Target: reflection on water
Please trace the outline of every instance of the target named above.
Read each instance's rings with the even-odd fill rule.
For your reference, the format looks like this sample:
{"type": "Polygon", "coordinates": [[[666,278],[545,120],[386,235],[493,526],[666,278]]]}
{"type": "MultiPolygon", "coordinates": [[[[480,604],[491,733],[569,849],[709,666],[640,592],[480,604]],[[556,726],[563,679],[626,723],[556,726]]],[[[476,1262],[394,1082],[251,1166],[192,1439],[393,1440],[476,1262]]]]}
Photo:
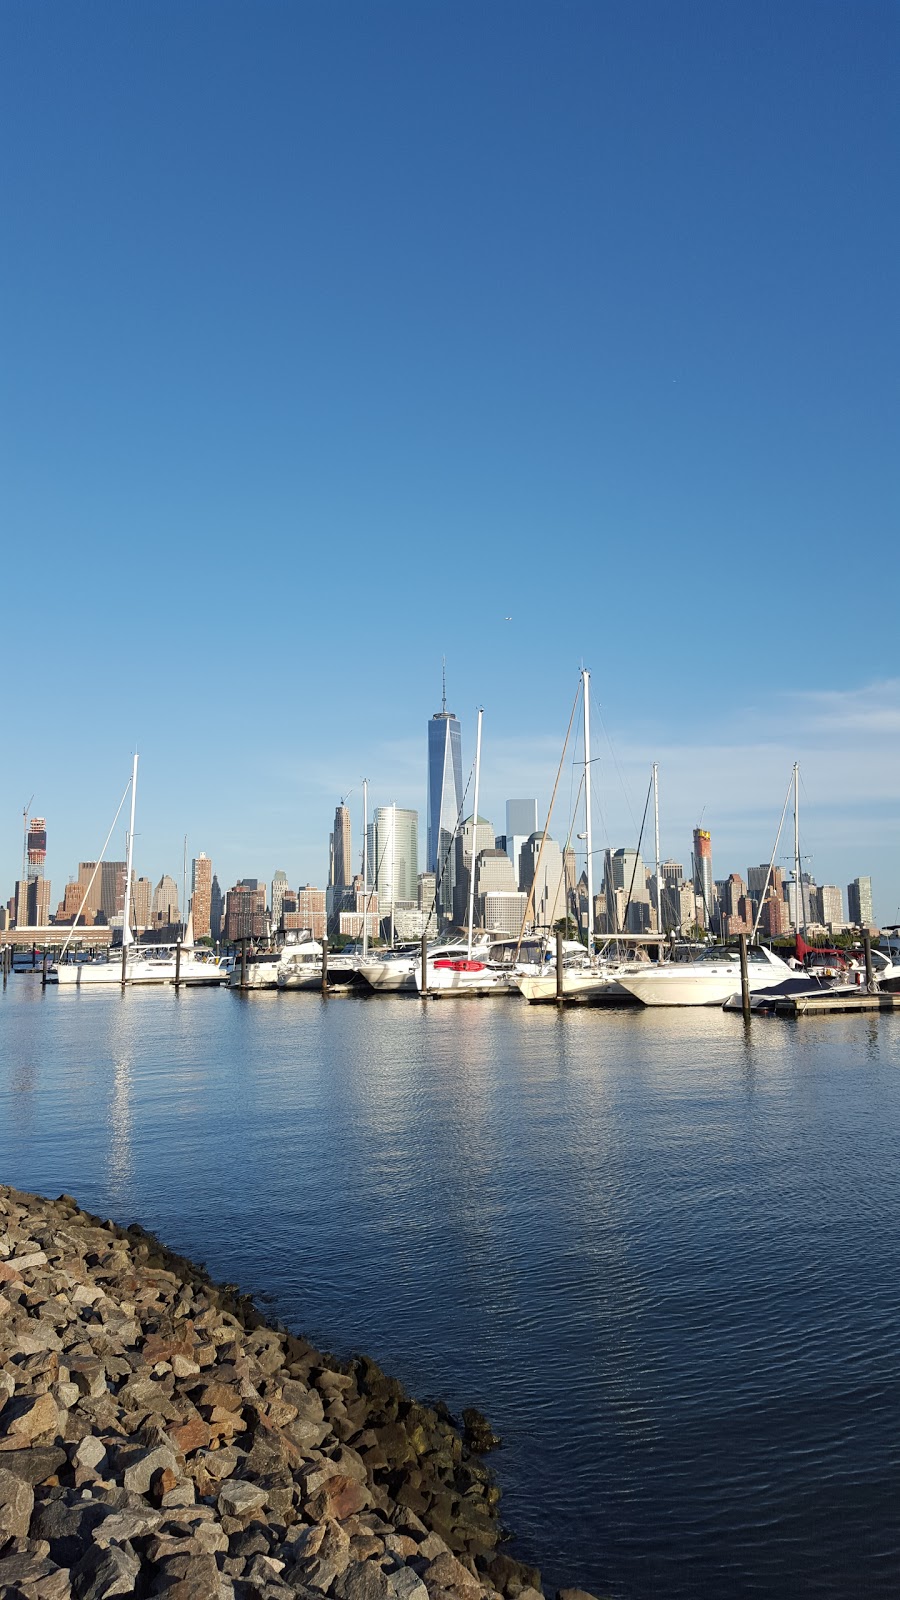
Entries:
{"type": "Polygon", "coordinates": [[[89,1208],[128,1222],[136,1217],[223,1277],[275,1298],[277,1314],[331,1349],[367,1348],[417,1392],[483,1406],[506,1440],[499,1458],[507,1519],[548,1580],[626,1597],[792,1597],[795,1593],[893,1596],[899,1587],[897,1329],[900,1304],[897,1214],[900,1137],[900,1027],[893,1017],[815,1019],[806,1026],[720,1014],[532,1009],[514,1002],[322,1001],[317,995],[59,994],[17,978],[0,1001],[0,1171],[6,1180],[45,1192],[73,1191],[89,1208]]]}
{"type": "Polygon", "coordinates": [[[111,1020],[110,1041],[114,1054],[113,1078],[109,1106],[109,1143],[108,1147],[110,1196],[113,1204],[119,1206],[129,1196],[129,1182],[132,1176],[131,1155],[131,1104],[130,1017],[120,995],[118,1009],[111,1020]]]}

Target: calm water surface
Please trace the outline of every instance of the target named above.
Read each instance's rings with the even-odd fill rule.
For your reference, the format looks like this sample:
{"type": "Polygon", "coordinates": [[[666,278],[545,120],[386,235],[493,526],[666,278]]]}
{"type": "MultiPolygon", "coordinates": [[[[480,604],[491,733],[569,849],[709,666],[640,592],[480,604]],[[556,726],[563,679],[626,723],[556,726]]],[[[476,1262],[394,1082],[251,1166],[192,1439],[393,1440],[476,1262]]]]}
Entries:
{"type": "Polygon", "coordinates": [[[832,1018],[793,1024],[708,1013],[554,1011],[512,1001],[450,1002],[208,992],[59,993],[16,975],[0,999],[0,1179],[29,1190],[74,1193],[86,1207],[125,1223],[138,1219],[175,1247],[264,1299],[274,1315],[339,1354],[365,1349],[418,1394],[482,1407],[506,1440],[495,1460],[516,1552],[538,1562],[548,1586],[575,1583],[622,1599],[895,1595],[900,1591],[900,1018],[832,1018]]]}

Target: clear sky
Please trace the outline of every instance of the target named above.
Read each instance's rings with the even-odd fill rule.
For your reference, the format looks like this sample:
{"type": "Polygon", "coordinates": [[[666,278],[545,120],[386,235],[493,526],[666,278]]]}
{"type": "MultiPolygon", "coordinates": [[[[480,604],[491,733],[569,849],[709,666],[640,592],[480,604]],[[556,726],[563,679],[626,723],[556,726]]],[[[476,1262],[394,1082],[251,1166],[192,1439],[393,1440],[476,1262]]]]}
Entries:
{"type": "Polygon", "coordinates": [[[292,881],[324,884],[333,805],[368,775],[372,802],[417,806],[424,831],[426,720],[440,705],[441,655],[471,761],[476,705],[485,706],[482,810],[501,832],[507,795],[549,795],[581,663],[594,672],[602,844],[634,844],[652,759],[660,762],[663,852],[689,862],[692,825],[711,828],[717,877],[768,858],[793,761],[801,761],[803,850],[819,883],[872,875],[877,916],[896,919],[900,905],[900,663],[898,657],[900,347],[900,6],[885,3],[551,0],[361,2],[0,0],[0,87],[5,123],[0,264],[0,499],[5,656],[0,854],[4,898],[20,868],[22,806],[47,816],[54,901],[79,859],[97,853],[139,748],[138,871],[180,873],[182,838],[210,854],[223,885],[283,867],[292,881]]]}

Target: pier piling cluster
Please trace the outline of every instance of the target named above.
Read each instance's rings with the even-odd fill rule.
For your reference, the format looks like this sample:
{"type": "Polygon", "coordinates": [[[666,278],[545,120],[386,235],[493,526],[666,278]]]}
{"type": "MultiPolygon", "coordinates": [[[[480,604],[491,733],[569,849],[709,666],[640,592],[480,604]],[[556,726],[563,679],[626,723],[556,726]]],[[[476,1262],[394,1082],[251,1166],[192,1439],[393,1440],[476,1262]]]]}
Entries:
{"type": "MultiPolygon", "coordinates": [[[[232,1288],[214,1285],[202,1268],[170,1252],[137,1225],[125,1230],[82,1211],[69,1196],[50,1201],[0,1186],[0,1597],[21,1600],[106,1600],[117,1595],[163,1595],[176,1600],[463,1600],[540,1600],[540,1574],[500,1551],[499,1489],[477,1454],[499,1442],[480,1412],[465,1413],[461,1430],[443,1406],[418,1403],[365,1356],[342,1363],[265,1320],[251,1301],[232,1288]]],[[[576,1600],[581,1591],[561,1591],[560,1600],[576,1600]]]]}

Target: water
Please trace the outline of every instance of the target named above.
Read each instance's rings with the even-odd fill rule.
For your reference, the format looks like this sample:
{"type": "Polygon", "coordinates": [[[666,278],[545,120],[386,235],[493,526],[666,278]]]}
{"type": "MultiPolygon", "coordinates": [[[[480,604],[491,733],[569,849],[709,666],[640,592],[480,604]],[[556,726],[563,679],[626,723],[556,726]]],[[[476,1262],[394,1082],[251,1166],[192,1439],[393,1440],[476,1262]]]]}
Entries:
{"type": "Polygon", "coordinates": [[[782,1022],[708,1012],[562,1012],[511,1001],[451,1002],[209,992],[60,993],[17,975],[0,998],[0,1178],[30,1191],[74,1193],[86,1207],[125,1223],[137,1219],[221,1277],[251,1291],[288,1324],[341,1355],[365,1349],[417,1394],[482,1407],[506,1440],[495,1460],[517,1553],[540,1564],[547,1587],[575,1583],[622,1599],[896,1595],[900,1586],[900,1387],[897,1332],[900,1309],[900,1020],[889,1015],[782,1022]]]}

